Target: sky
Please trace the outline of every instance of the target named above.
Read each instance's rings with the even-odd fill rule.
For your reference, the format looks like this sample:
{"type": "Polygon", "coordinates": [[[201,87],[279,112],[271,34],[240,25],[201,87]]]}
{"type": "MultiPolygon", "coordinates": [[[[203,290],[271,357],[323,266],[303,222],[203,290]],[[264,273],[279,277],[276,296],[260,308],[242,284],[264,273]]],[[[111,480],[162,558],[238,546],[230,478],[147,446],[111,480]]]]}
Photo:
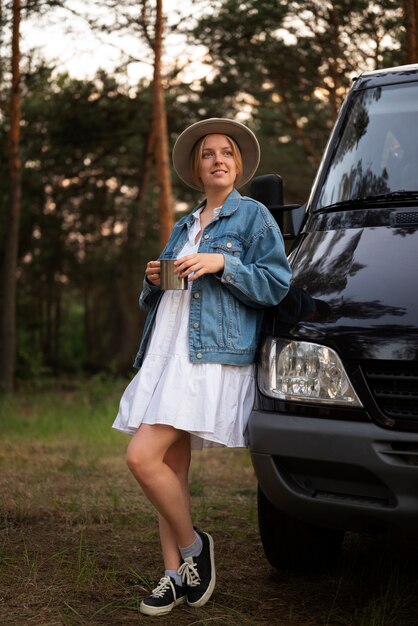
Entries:
{"type": "MultiPolygon", "coordinates": [[[[130,54],[136,61],[129,64],[127,71],[127,82],[134,85],[140,78],[152,78],[152,56],[148,47],[143,45],[139,38],[124,36],[99,34],[92,31],[86,21],[75,16],[67,9],[54,9],[45,16],[23,20],[21,47],[23,53],[33,50],[38,55],[56,64],[57,70],[69,72],[72,76],[83,79],[92,78],[98,68],[109,70],[117,67],[122,57],[121,49],[130,54]]],[[[185,20],[197,10],[192,0],[163,0],[163,8],[168,25],[179,19],[185,20]]],[[[167,35],[165,43],[165,63],[169,65],[173,57],[185,61],[189,53],[184,37],[177,35],[167,35]]],[[[203,48],[193,48],[193,62],[188,66],[186,79],[198,78],[207,71],[201,61],[205,52],[203,48]]],[[[83,14],[88,10],[94,16],[94,5],[78,0],[67,0],[66,7],[83,14]]],[[[139,10],[140,5],[139,1],[132,6],[137,5],[139,10]]],[[[109,14],[109,21],[113,18],[109,14]]]]}

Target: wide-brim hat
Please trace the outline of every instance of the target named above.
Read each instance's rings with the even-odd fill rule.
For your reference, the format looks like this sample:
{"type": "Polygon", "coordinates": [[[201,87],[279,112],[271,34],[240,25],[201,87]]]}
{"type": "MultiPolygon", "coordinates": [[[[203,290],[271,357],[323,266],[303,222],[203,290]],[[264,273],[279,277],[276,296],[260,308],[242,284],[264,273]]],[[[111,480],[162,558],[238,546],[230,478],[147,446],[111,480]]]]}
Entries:
{"type": "Polygon", "coordinates": [[[247,183],[255,174],[260,160],[260,149],[258,141],[254,133],[242,123],[225,118],[208,118],[195,123],[184,130],[179,136],[174,146],[172,156],[174,168],[181,180],[192,188],[200,191],[204,190],[203,185],[198,183],[193,177],[192,172],[191,156],[193,148],[200,139],[210,134],[221,134],[232,138],[238,145],[241,153],[243,168],[241,175],[235,181],[235,187],[240,187],[247,183]]]}

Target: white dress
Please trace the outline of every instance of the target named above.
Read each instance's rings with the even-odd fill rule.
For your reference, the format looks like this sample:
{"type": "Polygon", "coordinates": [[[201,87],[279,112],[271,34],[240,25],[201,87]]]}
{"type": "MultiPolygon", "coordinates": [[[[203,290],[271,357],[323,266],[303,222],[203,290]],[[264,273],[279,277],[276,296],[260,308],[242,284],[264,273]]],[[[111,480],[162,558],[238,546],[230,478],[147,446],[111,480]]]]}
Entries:
{"type": "MultiPolygon", "coordinates": [[[[165,291],[161,299],[143,363],[141,368],[129,384],[123,394],[113,428],[131,435],[135,433],[141,423],[150,424],[165,424],[190,433],[192,449],[215,446],[242,447],[247,446],[246,427],[253,405],[255,389],[254,365],[238,366],[210,363],[196,364],[189,361],[188,329],[191,287],[189,282],[189,290],[165,291]]],[[[200,214],[195,212],[195,221],[189,232],[189,239],[179,254],[178,258],[197,252],[199,241],[194,241],[200,230],[200,214]]]]}

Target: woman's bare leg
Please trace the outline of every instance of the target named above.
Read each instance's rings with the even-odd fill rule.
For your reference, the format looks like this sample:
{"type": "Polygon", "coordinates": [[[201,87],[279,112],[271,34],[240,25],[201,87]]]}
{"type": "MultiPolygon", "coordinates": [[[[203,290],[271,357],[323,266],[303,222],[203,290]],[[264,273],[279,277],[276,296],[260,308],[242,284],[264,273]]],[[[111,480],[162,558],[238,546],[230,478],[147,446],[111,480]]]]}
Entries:
{"type": "MultiPolygon", "coordinates": [[[[190,510],[190,504],[189,483],[188,479],[191,456],[190,441],[190,436],[185,433],[187,435],[171,446],[167,452],[164,460],[175,473],[178,477],[182,486],[184,495],[190,510]]],[[[181,564],[181,559],[176,539],[172,529],[166,520],[158,512],[160,539],[165,567],[166,570],[177,570],[181,564]]]]}
{"type": "Polygon", "coordinates": [[[187,482],[188,467],[190,460],[190,451],[186,452],[187,468],[186,473],[186,462],[181,457],[190,446],[189,434],[172,427],[158,424],[154,425],[142,424],[129,443],[127,451],[127,464],[134,476],[141,486],[145,494],[155,507],[166,524],[162,523],[162,548],[171,564],[174,553],[173,545],[187,546],[193,543],[196,537],[191,518],[187,482]]]}

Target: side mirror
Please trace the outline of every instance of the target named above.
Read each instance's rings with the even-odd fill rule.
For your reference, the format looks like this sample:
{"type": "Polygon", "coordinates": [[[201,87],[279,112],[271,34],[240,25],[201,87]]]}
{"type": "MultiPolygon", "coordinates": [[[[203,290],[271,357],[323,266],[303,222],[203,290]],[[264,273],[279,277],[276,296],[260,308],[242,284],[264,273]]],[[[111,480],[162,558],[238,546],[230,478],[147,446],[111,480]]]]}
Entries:
{"type": "Polygon", "coordinates": [[[282,178],[276,174],[269,174],[256,177],[251,182],[248,195],[266,206],[272,214],[278,224],[283,235],[284,239],[294,239],[299,232],[303,222],[305,211],[305,205],[284,205],[283,182],[282,178]]]}

